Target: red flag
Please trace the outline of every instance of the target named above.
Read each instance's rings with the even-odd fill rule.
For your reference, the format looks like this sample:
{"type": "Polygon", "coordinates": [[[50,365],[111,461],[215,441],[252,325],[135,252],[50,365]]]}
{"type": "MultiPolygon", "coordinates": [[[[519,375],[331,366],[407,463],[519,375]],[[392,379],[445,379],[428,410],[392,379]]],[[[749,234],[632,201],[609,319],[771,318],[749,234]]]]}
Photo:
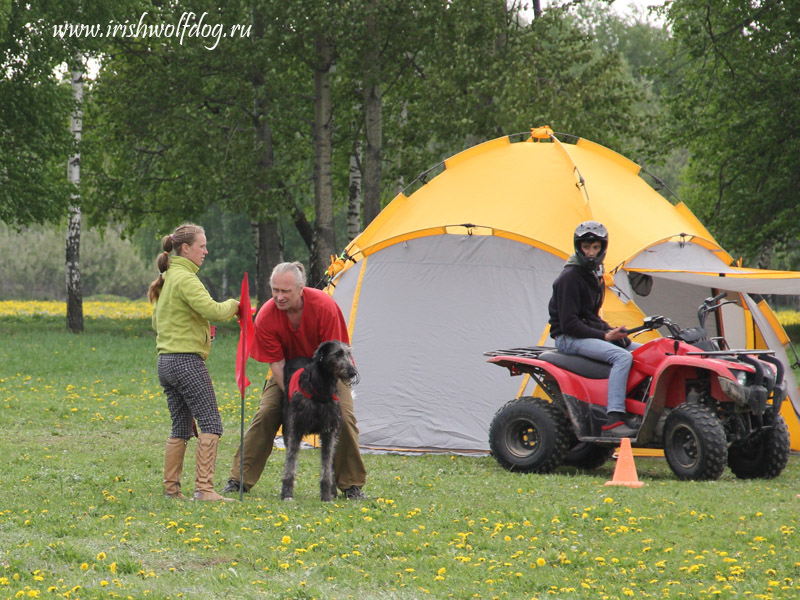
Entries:
{"type": "Polygon", "coordinates": [[[249,356],[253,341],[254,333],[250,300],[248,275],[246,271],[243,277],[238,315],[238,319],[240,327],[240,335],[237,354],[235,377],[243,399],[246,389],[251,384],[246,375],[246,363],[249,356]]]}

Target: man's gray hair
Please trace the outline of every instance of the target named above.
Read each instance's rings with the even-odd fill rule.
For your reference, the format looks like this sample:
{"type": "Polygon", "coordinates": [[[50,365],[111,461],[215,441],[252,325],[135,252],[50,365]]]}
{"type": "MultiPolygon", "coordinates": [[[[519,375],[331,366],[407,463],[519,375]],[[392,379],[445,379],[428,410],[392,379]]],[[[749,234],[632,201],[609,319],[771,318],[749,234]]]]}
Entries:
{"type": "Polygon", "coordinates": [[[299,262],[284,262],[275,266],[270,277],[270,285],[272,286],[275,276],[287,273],[291,273],[294,277],[297,283],[297,288],[302,288],[306,286],[306,276],[304,266],[299,262]]]}

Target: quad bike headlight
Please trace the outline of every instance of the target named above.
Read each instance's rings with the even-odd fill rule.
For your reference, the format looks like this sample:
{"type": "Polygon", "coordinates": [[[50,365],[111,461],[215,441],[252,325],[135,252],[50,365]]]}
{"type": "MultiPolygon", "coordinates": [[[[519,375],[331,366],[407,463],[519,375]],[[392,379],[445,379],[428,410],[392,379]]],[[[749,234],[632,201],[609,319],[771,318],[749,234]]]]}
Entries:
{"type": "Polygon", "coordinates": [[[748,384],[747,383],[748,373],[744,371],[733,371],[734,374],[736,378],[737,383],[738,383],[743,386],[748,384]]]}

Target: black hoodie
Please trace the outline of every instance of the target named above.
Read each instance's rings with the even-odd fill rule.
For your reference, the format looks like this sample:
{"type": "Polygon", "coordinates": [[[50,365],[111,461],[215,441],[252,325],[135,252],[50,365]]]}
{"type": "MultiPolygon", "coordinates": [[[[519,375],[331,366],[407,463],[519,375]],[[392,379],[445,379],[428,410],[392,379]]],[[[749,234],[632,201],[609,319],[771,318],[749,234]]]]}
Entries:
{"type": "Polygon", "coordinates": [[[604,298],[605,288],[601,278],[593,271],[583,268],[570,260],[553,283],[553,293],[549,303],[550,325],[550,335],[554,338],[563,333],[578,338],[591,338],[604,339],[607,331],[611,329],[610,325],[600,318],[599,313],[604,298]]]}

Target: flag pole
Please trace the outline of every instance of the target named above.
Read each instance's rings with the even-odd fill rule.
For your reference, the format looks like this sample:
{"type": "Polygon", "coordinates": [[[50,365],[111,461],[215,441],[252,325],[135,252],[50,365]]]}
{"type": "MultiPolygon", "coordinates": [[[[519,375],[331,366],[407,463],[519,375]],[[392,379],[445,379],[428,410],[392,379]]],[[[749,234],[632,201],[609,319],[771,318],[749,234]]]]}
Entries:
{"type": "MultiPolygon", "coordinates": [[[[243,465],[244,447],[243,443],[244,431],[245,392],[244,386],[240,386],[241,399],[240,416],[240,467],[239,476],[240,480],[239,485],[239,490],[240,502],[243,502],[244,470],[243,465]]],[[[246,355],[246,343],[241,343],[241,352],[242,366],[247,359],[246,355]]]]}
{"type": "Polygon", "coordinates": [[[237,357],[236,377],[241,396],[240,417],[240,443],[239,452],[240,456],[239,489],[240,502],[243,502],[244,484],[244,428],[245,392],[250,383],[246,376],[246,362],[249,356],[253,333],[252,315],[250,303],[248,273],[245,271],[242,282],[242,288],[239,307],[240,335],[237,357]]]}

